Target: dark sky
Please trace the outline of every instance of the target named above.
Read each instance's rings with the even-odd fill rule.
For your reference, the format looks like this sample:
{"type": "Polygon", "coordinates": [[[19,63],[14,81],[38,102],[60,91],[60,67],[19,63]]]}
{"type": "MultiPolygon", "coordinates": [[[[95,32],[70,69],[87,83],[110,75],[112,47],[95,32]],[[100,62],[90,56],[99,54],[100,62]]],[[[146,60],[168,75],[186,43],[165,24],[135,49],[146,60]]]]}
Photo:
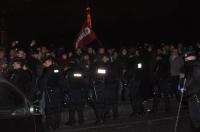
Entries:
{"type": "MultiPolygon", "coordinates": [[[[118,44],[139,41],[188,41],[195,41],[199,38],[198,34],[200,28],[199,23],[199,14],[197,10],[198,5],[191,0],[91,0],[92,13],[94,30],[103,43],[114,43],[118,44]]],[[[6,24],[10,40],[18,39],[23,40],[35,39],[44,41],[49,41],[53,43],[69,44],[70,46],[81,27],[85,17],[84,11],[86,4],[86,0],[1,0],[0,7],[6,19],[6,24]]]]}

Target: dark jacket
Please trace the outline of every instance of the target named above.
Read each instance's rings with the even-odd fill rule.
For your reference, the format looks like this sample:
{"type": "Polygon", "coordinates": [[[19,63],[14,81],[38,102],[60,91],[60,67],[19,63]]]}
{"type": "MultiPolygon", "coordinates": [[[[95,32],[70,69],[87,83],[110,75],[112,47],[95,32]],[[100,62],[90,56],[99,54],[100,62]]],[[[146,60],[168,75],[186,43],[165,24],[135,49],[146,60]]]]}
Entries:
{"type": "Polygon", "coordinates": [[[159,56],[161,59],[157,61],[156,60],[156,64],[154,70],[155,74],[155,78],[156,80],[163,79],[167,79],[169,77],[170,73],[170,65],[169,60],[167,56],[159,55],[159,56]]]}
{"type": "Polygon", "coordinates": [[[10,81],[18,88],[27,96],[29,95],[32,90],[32,85],[31,87],[32,81],[32,77],[30,72],[29,74],[29,72],[22,69],[17,69],[19,70],[15,70],[11,77],[10,81]]]}
{"type": "Polygon", "coordinates": [[[86,75],[82,69],[78,67],[73,67],[73,68],[69,70],[66,76],[66,84],[65,93],[69,95],[70,100],[70,104],[83,105],[86,103],[87,98],[88,84],[88,80],[85,75],[86,75]],[[74,77],[74,74],[78,74],[77,73],[82,75],[82,77],[74,77]]]}
{"type": "Polygon", "coordinates": [[[200,62],[198,61],[194,62],[192,62],[192,63],[186,66],[186,76],[187,80],[186,84],[186,88],[189,95],[190,96],[194,95],[195,94],[199,95],[200,97],[200,80],[199,82],[200,76],[200,62]]]}
{"type": "Polygon", "coordinates": [[[54,73],[54,67],[48,67],[50,68],[45,68],[43,74],[40,79],[39,82],[39,84],[40,90],[45,92],[45,96],[46,108],[55,108],[60,107],[63,101],[63,88],[62,81],[63,83],[62,76],[62,72],[58,73],[54,73]]]}

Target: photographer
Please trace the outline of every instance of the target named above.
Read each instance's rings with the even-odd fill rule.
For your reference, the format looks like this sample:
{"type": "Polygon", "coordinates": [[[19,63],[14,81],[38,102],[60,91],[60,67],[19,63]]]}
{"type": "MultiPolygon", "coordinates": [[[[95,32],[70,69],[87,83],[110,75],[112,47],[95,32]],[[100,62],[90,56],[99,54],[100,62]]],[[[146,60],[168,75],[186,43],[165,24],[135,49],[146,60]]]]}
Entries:
{"type": "Polygon", "coordinates": [[[185,54],[185,77],[187,81],[186,82],[186,88],[189,98],[189,102],[188,100],[189,106],[189,110],[190,116],[192,123],[193,129],[194,127],[194,132],[199,132],[200,130],[200,80],[199,82],[200,74],[200,63],[196,56],[196,54],[192,52],[190,52],[185,54]]]}

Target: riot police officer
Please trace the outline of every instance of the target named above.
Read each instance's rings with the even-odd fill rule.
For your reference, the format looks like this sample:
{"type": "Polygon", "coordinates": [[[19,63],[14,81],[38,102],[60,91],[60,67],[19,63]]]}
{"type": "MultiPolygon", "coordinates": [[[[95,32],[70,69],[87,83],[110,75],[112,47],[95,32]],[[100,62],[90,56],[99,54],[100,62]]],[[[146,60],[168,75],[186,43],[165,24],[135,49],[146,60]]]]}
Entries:
{"type": "Polygon", "coordinates": [[[111,117],[110,112],[112,112],[112,116],[114,119],[118,119],[119,116],[118,107],[119,93],[118,95],[119,87],[119,79],[118,79],[116,74],[114,70],[112,69],[108,69],[108,74],[105,80],[105,94],[106,92],[105,97],[106,97],[105,100],[105,111],[104,120],[105,120],[109,117],[111,117]]]}
{"type": "Polygon", "coordinates": [[[62,99],[63,97],[62,92],[63,94],[62,85],[62,72],[59,67],[57,67],[54,63],[54,58],[53,58],[49,56],[43,60],[43,67],[44,67],[42,76],[40,77],[39,84],[40,90],[44,92],[45,94],[45,108],[46,122],[47,128],[51,128],[55,129],[59,128],[60,123],[61,119],[61,113],[62,99]]]}
{"type": "Polygon", "coordinates": [[[66,86],[67,86],[65,90],[65,94],[68,94],[69,98],[69,121],[64,125],[75,125],[76,122],[75,117],[76,111],[78,114],[78,120],[79,124],[83,124],[84,122],[84,107],[86,103],[87,98],[88,84],[87,77],[84,75],[86,75],[82,69],[76,64],[77,65],[73,65],[71,69],[67,72],[66,79],[66,86]]]}
{"type": "Polygon", "coordinates": [[[112,110],[114,118],[117,118],[118,116],[118,83],[116,83],[116,78],[115,80],[114,74],[112,74],[111,70],[109,57],[107,55],[103,55],[103,56],[95,65],[92,70],[93,71],[92,80],[93,85],[91,90],[92,90],[94,105],[93,103],[93,108],[95,113],[96,119],[95,125],[101,124],[102,123],[106,120],[106,116],[109,115],[110,110],[112,110]]]}
{"type": "Polygon", "coordinates": [[[144,65],[143,61],[139,54],[139,51],[136,51],[136,55],[130,59],[129,64],[126,75],[126,77],[128,81],[128,86],[130,98],[130,100],[133,112],[130,116],[140,115],[143,114],[144,109],[143,107],[142,100],[141,89],[142,89],[141,85],[143,81],[144,73],[143,74],[144,65]]]}
{"type": "Polygon", "coordinates": [[[200,74],[200,63],[195,54],[191,52],[185,54],[185,61],[186,67],[185,65],[186,71],[186,88],[189,98],[188,105],[189,103],[189,110],[190,116],[194,130],[194,132],[199,132],[200,130],[200,80],[199,82],[200,74]]]}

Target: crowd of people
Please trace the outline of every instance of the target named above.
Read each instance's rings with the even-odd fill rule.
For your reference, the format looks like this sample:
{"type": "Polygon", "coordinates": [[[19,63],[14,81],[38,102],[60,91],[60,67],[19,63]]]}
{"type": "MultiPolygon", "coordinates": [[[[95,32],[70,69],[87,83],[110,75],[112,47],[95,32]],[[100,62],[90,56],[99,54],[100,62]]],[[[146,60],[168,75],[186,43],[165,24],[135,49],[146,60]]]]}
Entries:
{"type": "Polygon", "coordinates": [[[130,116],[142,115],[144,112],[143,100],[153,98],[153,107],[151,112],[156,113],[158,110],[158,105],[162,97],[165,103],[165,112],[171,112],[171,105],[170,101],[172,97],[175,97],[178,102],[180,101],[180,93],[178,89],[180,76],[183,72],[184,62],[183,56],[185,52],[196,52],[199,57],[200,53],[200,48],[199,44],[187,46],[180,44],[168,44],[162,43],[158,45],[143,44],[126,48],[127,47],[117,48],[107,48],[101,47],[96,49],[91,47],[86,47],[82,49],[67,49],[63,48],[58,50],[50,49],[48,46],[35,44],[25,49],[14,43],[9,49],[0,48],[0,77],[10,81],[18,88],[34,103],[38,103],[44,110],[46,122],[46,127],[51,127],[55,129],[59,128],[61,117],[61,112],[63,107],[68,108],[69,118],[65,125],[73,125],[76,123],[75,114],[77,111],[78,115],[78,124],[84,124],[84,109],[86,104],[92,108],[96,117],[95,125],[103,123],[110,117],[116,119],[120,116],[118,110],[118,105],[120,101],[130,101],[130,105],[132,106],[132,112],[130,116]]]}

